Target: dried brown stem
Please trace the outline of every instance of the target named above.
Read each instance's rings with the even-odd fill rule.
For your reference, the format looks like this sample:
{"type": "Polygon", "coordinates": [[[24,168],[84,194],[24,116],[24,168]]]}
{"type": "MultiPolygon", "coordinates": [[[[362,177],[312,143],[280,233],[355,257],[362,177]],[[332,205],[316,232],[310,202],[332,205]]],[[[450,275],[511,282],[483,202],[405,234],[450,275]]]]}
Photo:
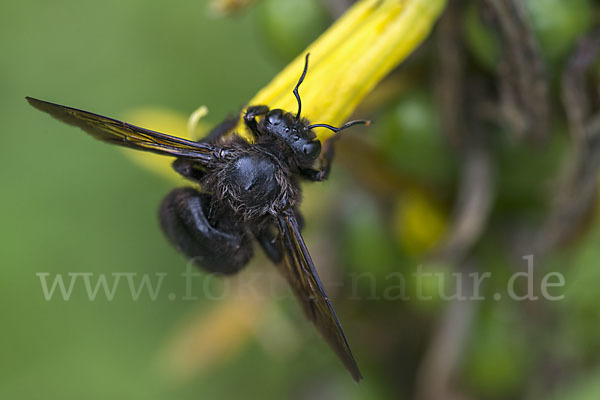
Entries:
{"type": "Polygon", "coordinates": [[[460,262],[479,238],[485,228],[492,205],[494,189],[492,168],[492,164],[487,150],[482,146],[473,146],[466,152],[462,169],[459,189],[454,209],[451,227],[448,234],[447,239],[436,253],[436,258],[454,262],[460,262]]]}
{"type": "Polygon", "coordinates": [[[544,62],[534,35],[531,29],[528,17],[521,2],[516,0],[484,0],[493,13],[497,21],[502,41],[502,57],[499,65],[501,98],[501,111],[510,130],[521,136],[528,136],[537,141],[542,141],[548,136],[549,116],[549,91],[544,62]]]}
{"type": "MultiPolygon", "coordinates": [[[[466,301],[456,300],[448,304],[439,321],[430,344],[419,367],[415,396],[415,400],[465,400],[467,396],[457,390],[455,381],[459,373],[458,369],[463,359],[463,354],[476,314],[478,302],[474,301],[466,301]]],[[[471,279],[463,279],[463,287],[468,294],[473,288],[471,279]]],[[[469,266],[465,270],[474,268],[473,264],[469,266]]]]}
{"type": "MultiPolygon", "coordinates": [[[[460,21],[461,1],[457,0],[450,4],[438,27],[438,49],[439,67],[438,90],[441,109],[442,125],[446,135],[461,155],[463,162],[458,192],[454,206],[454,215],[445,240],[432,258],[452,265],[455,270],[465,270],[465,262],[472,247],[477,242],[485,228],[491,208],[494,190],[493,169],[488,149],[477,120],[480,116],[475,114],[477,110],[465,108],[467,94],[464,88],[465,80],[464,60],[460,32],[460,21]]],[[[466,397],[457,390],[455,383],[465,346],[475,314],[476,303],[471,301],[456,301],[449,304],[439,321],[433,337],[419,366],[415,395],[416,400],[461,400],[466,397]]],[[[474,90],[475,101],[483,98],[481,90],[474,90]]],[[[471,282],[463,282],[463,286],[469,291],[471,282]]]]}
{"type": "Polygon", "coordinates": [[[464,50],[462,44],[460,26],[460,12],[462,7],[458,7],[462,1],[453,1],[438,24],[436,35],[437,48],[436,91],[440,108],[440,117],[444,134],[455,147],[459,147],[462,143],[464,98],[463,88],[464,82],[464,50]]]}
{"type": "Polygon", "coordinates": [[[477,109],[466,109],[467,97],[470,103],[480,104],[484,102],[486,92],[478,85],[479,79],[472,79],[469,90],[465,90],[465,78],[464,55],[460,29],[462,5],[462,0],[454,0],[440,21],[438,29],[438,49],[439,69],[437,85],[439,96],[443,131],[452,142],[463,161],[458,192],[454,207],[452,223],[444,241],[433,257],[447,262],[459,264],[483,232],[491,207],[494,190],[492,168],[492,163],[480,124],[477,120],[481,119],[477,109]]]}
{"type": "Polygon", "coordinates": [[[538,237],[537,251],[543,254],[548,252],[564,243],[576,235],[584,225],[597,197],[598,179],[600,172],[600,114],[590,117],[590,99],[586,91],[586,76],[589,69],[593,67],[600,54],[600,29],[581,40],[572,55],[563,76],[563,101],[568,118],[572,141],[572,149],[563,166],[563,179],[557,190],[556,199],[551,212],[538,237]]]}

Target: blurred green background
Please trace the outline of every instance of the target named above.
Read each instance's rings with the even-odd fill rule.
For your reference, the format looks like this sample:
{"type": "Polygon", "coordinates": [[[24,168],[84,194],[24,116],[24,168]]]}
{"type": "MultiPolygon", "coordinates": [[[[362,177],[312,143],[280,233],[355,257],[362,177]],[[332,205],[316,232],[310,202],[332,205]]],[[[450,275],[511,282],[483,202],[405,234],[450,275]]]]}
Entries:
{"type": "MultiPolygon", "coordinates": [[[[130,399],[267,398],[304,397],[306,376],[319,376],[319,370],[330,368],[343,395],[355,385],[302,315],[293,298],[284,301],[294,323],[307,338],[306,348],[287,358],[273,357],[253,337],[232,360],[182,381],[165,376],[162,355],[181,325],[218,307],[219,302],[203,299],[201,283],[194,283],[199,301],[168,301],[168,292],[183,296],[184,286],[181,276],[187,261],[172,248],[161,233],[157,217],[158,205],[174,184],[135,164],[122,153],[31,108],[23,97],[31,96],[123,119],[132,110],[151,107],[179,112],[184,118],[202,104],[211,111],[202,122],[209,126],[238,111],[282,66],[332,21],[322,9],[309,8],[307,17],[312,26],[296,43],[284,42],[271,52],[260,31],[269,9],[253,10],[228,18],[213,16],[206,1],[105,1],[10,2],[4,2],[0,14],[0,110],[3,124],[0,149],[2,184],[1,208],[2,278],[0,282],[0,303],[3,327],[0,336],[0,398],[89,399],[124,398],[130,399]],[[45,300],[38,275],[48,271],[50,285],[56,274],[82,273],[107,274],[127,272],[142,274],[167,273],[156,302],[143,293],[135,302],[124,285],[110,302],[101,291],[95,301],[90,301],[80,280],[67,302],[56,293],[51,301],[45,300]],[[313,24],[310,15],[319,15],[313,24]]],[[[261,256],[250,268],[257,271],[274,269],[261,256]]],[[[220,284],[211,282],[218,294],[220,284]]]]}
{"type": "MultiPolygon", "coordinates": [[[[0,140],[2,277],[0,281],[0,399],[107,399],[319,398],[338,399],[408,398],[427,385],[430,349],[452,309],[438,298],[428,302],[384,299],[379,292],[398,271],[409,277],[448,228],[460,179],[461,157],[444,138],[433,85],[435,43],[427,42],[358,112],[377,121],[366,138],[354,134],[340,141],[339,160],[330,183],[306,187],[307,241],[322,277],[344,282],[344,288],[329,290],[366,379],[356,386],[290,298],[260,302],[256,309],[268,317],[244,322],[244,305],[206,299],[181,301],[184,285],[180,275],[187,263],[163,238],[157,219],[158,204],[175,183],[137,165],[121,151],[98,142],[30,107],[23,97],[31,96],[123,119],[139,108],[152,107],[188,115],[202,104],[211,110],[203,122],[210,127],[238,110],[337,16],[341,9],[322,5],[343,2],[312,0],[261,0],[256,6],[227,17],[213,15],[206,1],[37,1],[4,1],[0,14],[0,140]],[[167,273],[156,302],[143,293],[136,302],[122,286],[110,302],[101,292],[90,302],[80,280],[67,302],[57,294],[46,302],[37,273],[61,274],[76,273],[127,273],[167,273]],[[213,343],[200,343],[189,352],[203,368],[170,369],[168,353],[194,334],[213,343]],[[243,320],[238,325],[219,318],[219,313],[243,320]],[[177,301],[169,301],[168,293],[178,293],[177,301]]],[[[551,139],[544,147],[523,143],[504,128],[488,128],[496,196],[485,229],[472,249],[472,259],[495,278],[484,288],[487,300],[468,307],[460,339],[447,345],[462,355],[454,360],[452,383],[475,399],[547,398],[585,400],[600,397],[600,296],[596,288],[600,280],[597,205],[589,213],[588,224],[567,246],[543,259],[542,272],[559,271],[565,275],[564,302],[495,301],[490,294],[503,289],[510,275],[522,267],[507,248],[517,225],[537,226],[552,203],[551,186],[568,151],[569,135],[562,111],[552,116],[551,139]]],[[[527,1],[549,67],[553,102],[558,104],[560,72],[576,38],[597,22],[598,11],[586,0],[571,8],[552,7],[553,0],[527,1]],[[551,45],[559,30],[560,46],[551,45]]],[[[462,15],[469,70],[492,80],[499,50],[471,6],[462,15]]],[[[260,254],[250,271],[274,270],[260,254]]],[[[526,228],[517,258],[531,250],[526,228]]],[[[429,269],[449,274],[453,265],[429,265],[429,269]]],[[[211,279],[205,287],[218,292],[224,284],[211,279]]],[[[430,282],[432,295],[438,282],[430,282]]],[[[410,283],[406,294],[415,295],[410,283]]]]}
{"type": "Polygon", "coordinates": [[[127,110],[143,106],[157,106],[188,114],[203,103],[210,108],[209,122],[218,123],[228,112],[234,112],[275,74],[281,64],[268,56],[260,42],[253,13],[232,19],[207,17],[206,2],[116,1],[95,2],[87,1],[10,1],[2,3],[0,15],[0,110],[3,127],[0,139],[0,156],[2,183],[2,278],[0,282],[2,329],[0,344],[0,398],[90,398],[164,399],[169,398],[224,398],[243,393],[249,398],[281,398],[289,389],[280,378],[285,366],[264,361],[267,356],[253,347],[235,364],[179,387],[161,381],[157,366],[157,355],[176,322],[200,306],[199,302],[167,301],[166,292],[181,292],[179,280],[166,278],[163,298],[151,303],[145,295],[135,303],[127,292],[117,294],[112,302],[100,298],[91,303],[80,286],[70,301],[44,299],[37,273],[93,272],[97,273],[128,272],[148,273],[170,271],[176,276],[185,269],[185,260],[163,239],[156,216],[160,200],[174,185],[136,166],[121,153],[32,109],[23,99],[29,95],[121,118],[127,110]]]}

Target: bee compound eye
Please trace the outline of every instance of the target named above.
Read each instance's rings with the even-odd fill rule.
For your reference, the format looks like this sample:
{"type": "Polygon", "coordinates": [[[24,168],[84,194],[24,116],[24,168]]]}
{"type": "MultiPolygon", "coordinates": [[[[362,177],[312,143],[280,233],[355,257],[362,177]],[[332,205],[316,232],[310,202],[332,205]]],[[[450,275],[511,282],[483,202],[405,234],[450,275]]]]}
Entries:
{"type": "Polygon", "coordinates": [[[321,148],[321,143],[318,141],[313,141],[304,145],[302,149],[304,154],[309,157],[313,159],[314,159],[319,155],[321,148]]]}
{"type": "Polygon", "coordinates": [[[282,110],[276,109],[275,110],[271,110],[267,115],[267,119],[270,124],[273,125],[279,125],[282,121],[282,110]]]}

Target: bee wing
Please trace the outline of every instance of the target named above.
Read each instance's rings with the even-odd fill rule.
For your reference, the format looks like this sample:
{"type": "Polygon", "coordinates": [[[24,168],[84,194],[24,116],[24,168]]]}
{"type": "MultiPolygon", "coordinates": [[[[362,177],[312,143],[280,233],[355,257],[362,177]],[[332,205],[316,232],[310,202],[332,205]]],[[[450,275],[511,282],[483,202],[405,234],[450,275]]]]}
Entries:
{"type": "Polygon", "coordinates": [[[206,164],[212,160],[218,148],[209,144],[196,142],[145,129],[114,119],[89,112],[40,100],[26,96],[27,101],[34,107],[49,114],[59,120],[68,124],[76,126],[98,139],[106,142],[139,150],[152,152],[164,155],[194,159],[206,164]]]}
{"type": "Polygon", "coordinates": [[[277,218],[281,237],[282,252],[284,255],[281,267],[283,273],[303,307],[305,313],[340,359],[357,383],[362,377],[334,309],[323,287],[301,234],[294,212],[290,210],[277,218]]]}

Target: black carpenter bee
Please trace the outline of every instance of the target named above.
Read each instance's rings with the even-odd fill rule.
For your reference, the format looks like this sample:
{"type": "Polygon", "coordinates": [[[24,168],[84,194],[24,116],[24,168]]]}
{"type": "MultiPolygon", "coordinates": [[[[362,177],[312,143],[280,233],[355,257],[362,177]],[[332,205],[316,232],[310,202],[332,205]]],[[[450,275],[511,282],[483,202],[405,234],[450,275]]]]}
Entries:
{"type": "Polygon", "coordinates": [[[303,220],[298,209],[301,196],[300,180],[321,181],[327,178],[330,171],[333,154],[332,138],[324,142],[323,149],[312,128],[323,127],[337,132],[357,124],[368,124],[370,121],[352,121],[338,128],[325,124],[312,124],[301,116],[301,101],[297,90],[307,74],[308,64],[307,53],[304,69],[293,91],[298,103],[298,110],[296,114],[260,105],[248,107],[242,119],[255,140],[252,144],[235,134],[227,135],[233,128],[239,118],[227,120],[198,142],[184,139],[149,130],[96,114],[27,97],[28,102],[33,106],[68,124],[79,127],[96,138],[113,144],[175,157],[173,167],[178,173],[199,185],[201,189],[186,187],[174,189],[164,199],[159,211],[160,224],[165,234],[176,248],[211,273],[227,275],[237,272],[246,265],[253,255],[253,242],[257,241],[271,260],[278,265],[302,304],[305,314],[315,325],[357,382],[362,378],[335,312],[323,287],[301,234],[303,220]],[[318,169],[312,168],[319,157],[321,162],[318,169]]]}

